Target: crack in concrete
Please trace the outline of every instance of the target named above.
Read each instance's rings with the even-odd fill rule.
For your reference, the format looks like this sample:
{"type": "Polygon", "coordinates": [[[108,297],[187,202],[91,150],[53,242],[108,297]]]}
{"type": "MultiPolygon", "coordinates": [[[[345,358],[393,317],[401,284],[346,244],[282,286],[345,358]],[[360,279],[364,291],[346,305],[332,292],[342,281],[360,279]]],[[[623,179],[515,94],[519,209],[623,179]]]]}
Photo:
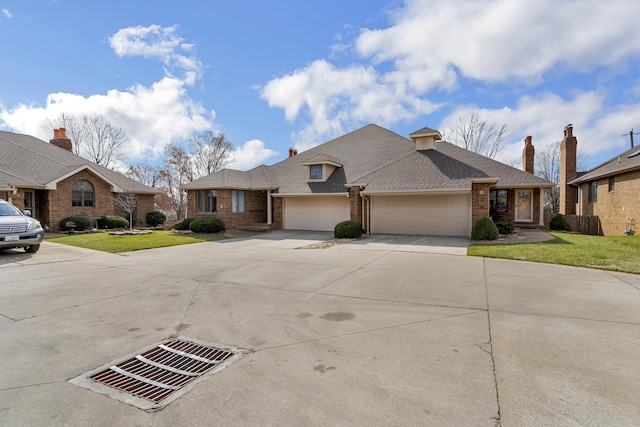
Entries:
{"type": "Polygon", "coordinates": [[[184,325],[184,322],[188,314],[190,309],[194,302],[197,293],[202,283],[201,281],[190,279],[195,281],[197,285],[196,286],[193,292],[191,299],[190,299],[180,323],[176,329],[176,330],[175,334],[171,335],[171,338],[177,338],[180,334],[180,332],[184,325]]]}
{"type": "Polygon", "coordinates": [[[489,351],[486,350],[479,346],[482,350],[486,352],[490,355],[492,364],[495,391],[497,408],[497,413],[495,417],[493,417],[494,427],[501,427],[501,414],[500,397],[497,378],[496,365],[493,349],[492,333],[491,326],[491,312],[489,304],[488,284],[486,278],[486,263],[483,257],[483,276],[485,284],[486,306],[487,322],[489,339],[488,343],[489,351]]]}
{"type": "Polygon", "coordinates": [[[19,321],[17,320],[12,318],[2,313],[0,313],[0,317],[2,317],[11,321],[15,322],[19,321]]]}

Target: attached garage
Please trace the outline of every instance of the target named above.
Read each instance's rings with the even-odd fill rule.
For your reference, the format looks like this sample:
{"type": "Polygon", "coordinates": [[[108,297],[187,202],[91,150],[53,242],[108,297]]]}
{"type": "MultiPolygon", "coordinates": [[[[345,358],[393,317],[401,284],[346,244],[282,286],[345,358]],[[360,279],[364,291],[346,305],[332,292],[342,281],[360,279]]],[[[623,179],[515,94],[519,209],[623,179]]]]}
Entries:
{"type": "Polygon", "coordinates": [[[344,195],[339,195],[335,196],[290,197],[283,198],[284,222],[283,229],[294,230],[333,231],[336,224],[342,221],[350,220],[349,199],[344,195]]]}
{"type": "Polygon", "coordinates": [[[471,236],[471,197],[469,193],[456,194],[420,195],[371,195],[371,233],[376,234],[408,234],[454,236],[471,236]]]}

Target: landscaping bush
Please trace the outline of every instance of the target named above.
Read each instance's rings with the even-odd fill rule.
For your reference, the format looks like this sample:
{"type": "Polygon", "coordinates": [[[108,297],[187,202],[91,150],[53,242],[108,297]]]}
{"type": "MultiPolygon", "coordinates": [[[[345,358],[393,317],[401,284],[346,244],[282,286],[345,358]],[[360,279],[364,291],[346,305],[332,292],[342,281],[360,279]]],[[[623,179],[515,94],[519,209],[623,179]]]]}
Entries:
{"type": "Polygon", "coordinates": [[[549,226],[551,230],[571,231],[571,227],[564,215],[560,214],[556,214],[551,220],[549,226]]]}
{"type": "Polygon", "coordinates": [[[173,228],[173,229],[178,230],[189,230],[190,223],[195,219],[193,218],[185,218],[179,220],[174,223],[173,228]]]}
{"type": "Polygon", "coordinates": [[[503,218],[498,218],[493,220],[500,234],[506,235],[511,234],[515,232],[515,227],[513,223],[507,219],[503,218]]]}
{"type": "Polygon", "coordinates": [[[145,218],[147,225],[151,227],[156,227],[163,224],[166,220],[166,214],[162,211],[158,210],[154,210],[154,211],[147,212],[145,218]]]}
{"type": "Polygon", "coordinates": [[[214,217],[203,217],[194,219],[189,225],[189,228],[192,232],[197,233],[218,233],[225,230],[224,225],[220,218],[214,217]]]}
{"type": "Polygon", "coordinates": [[[357,221],[350,221],[344,221],[337,224],[334,229],[334,238],[360,238],[363,232],[361,223],[357,221]]]}
{"type": "Polygon", "coordinates": [[[498,228],[492,219],[488,217],[484,217],[477,222],[474,226],[472,230],[472,240],[496,240],[499,234],[498,228]]]}
{"type": "Polygon", "coordinates": [[[105,229],[129,228],[129,221],[121,216],[109,215],[104,215],[97,220],[98,228],[105,229]]]}
{"type": "Polygon", "coordinates": [[[71,216],[62,219],[59,223],[59,225],[62,230],[66,230],[66,226],[67,222],[73,222],[75,225],[75,231],[82,231],[90,226],[90,219],[85,217],[75,216],[71,216]]]}

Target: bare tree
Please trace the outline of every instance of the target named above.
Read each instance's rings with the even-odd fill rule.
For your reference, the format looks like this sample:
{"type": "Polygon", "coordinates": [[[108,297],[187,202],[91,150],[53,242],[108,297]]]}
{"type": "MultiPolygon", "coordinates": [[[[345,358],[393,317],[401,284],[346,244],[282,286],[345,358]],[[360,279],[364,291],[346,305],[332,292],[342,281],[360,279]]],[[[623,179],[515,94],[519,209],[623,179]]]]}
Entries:
{"type": "Polygon", "coordinates": [[[126,176],[150,187],[158,187],[161,183],[161,168],[152,165],[145,161],[144,162],[131,164],[125,174],[126,176]]]}
{"type": "Polygon", "coordinates": [[[128,193],[120,193],[116,198],[115,196],[114,201],[118,203],[124,210],[129,216],[129,228],[132,229],[133,225],[132,216],[137,207],[137,198],[136,194],[128,193]]]}
{"type": "Polygon", "coordinates": [[[192,151],[194,174],[196,178],[202,177],[224,168],[229,162],[233,146],[223,133],[216,133],[212,131],[207,131],[202,134],[197,134],[193,136],[189,144],[192,151]]]}
{"type": "MultiPolygon", "coordinates": [[[[556,184],[556,186],[546,189],[544,196],[544,204],[554,213],[558,213],[560,206],[560,192],[559,188],[561,163],[560,148],[561,142],[557,141],[549,145],[542,150],[536,153],[535,162],[535,175],[545,179],[556,184]]],[[[578,150],[577,155],[577,169],[581,170],[585,168],[584,161],[586,157],[583,151],[578,150]]]]}
{"type": "Polygon", "coordinates": [[[164,182],[166,191],[172,203],[172,207],[175,211],[178,219],[182,218],[186,210],[186,193],[178,188],[196,178],[195,177],[192,156],[183,148],[170,142],[165,148],[164,166],[160,174],[161,178],[164,182]]]}
{"type": "Polygon", "coordinates": [[[48,119],[43,122],[42,127],[51,132],[54,128],[65,127],[73,145],[73,152],[78,155],[105,167],[113,169],[119,165],[123,149],[129,140],[123,128],[114,126],[102,114],[76,116],[64,113],[54,119],[48,119]]]}
{"type": "Polygon", "coordinates": [[[442,133],[445,140],[475,153],[494,159],[502,150],[504,141],[510,136],[510,132],[506,124],[500,125],[486,121],[477,112],[472,112],[458,117],[451,128],[444,129],[442,133]]]}

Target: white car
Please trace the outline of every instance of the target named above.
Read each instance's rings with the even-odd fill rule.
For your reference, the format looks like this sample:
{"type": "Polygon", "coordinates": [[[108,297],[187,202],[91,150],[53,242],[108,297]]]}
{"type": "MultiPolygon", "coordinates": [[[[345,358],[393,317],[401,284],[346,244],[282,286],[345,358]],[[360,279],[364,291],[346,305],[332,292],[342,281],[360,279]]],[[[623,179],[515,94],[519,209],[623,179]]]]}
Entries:
{"type": "Polygon", "coordinates": [[[19,211],[15,206],[8,202],[0,199],[0,249],[19,248],[24,248],[25,252],[33,253],[37,252],[44,237],[44,231],[39,221],[19,211]]]}

